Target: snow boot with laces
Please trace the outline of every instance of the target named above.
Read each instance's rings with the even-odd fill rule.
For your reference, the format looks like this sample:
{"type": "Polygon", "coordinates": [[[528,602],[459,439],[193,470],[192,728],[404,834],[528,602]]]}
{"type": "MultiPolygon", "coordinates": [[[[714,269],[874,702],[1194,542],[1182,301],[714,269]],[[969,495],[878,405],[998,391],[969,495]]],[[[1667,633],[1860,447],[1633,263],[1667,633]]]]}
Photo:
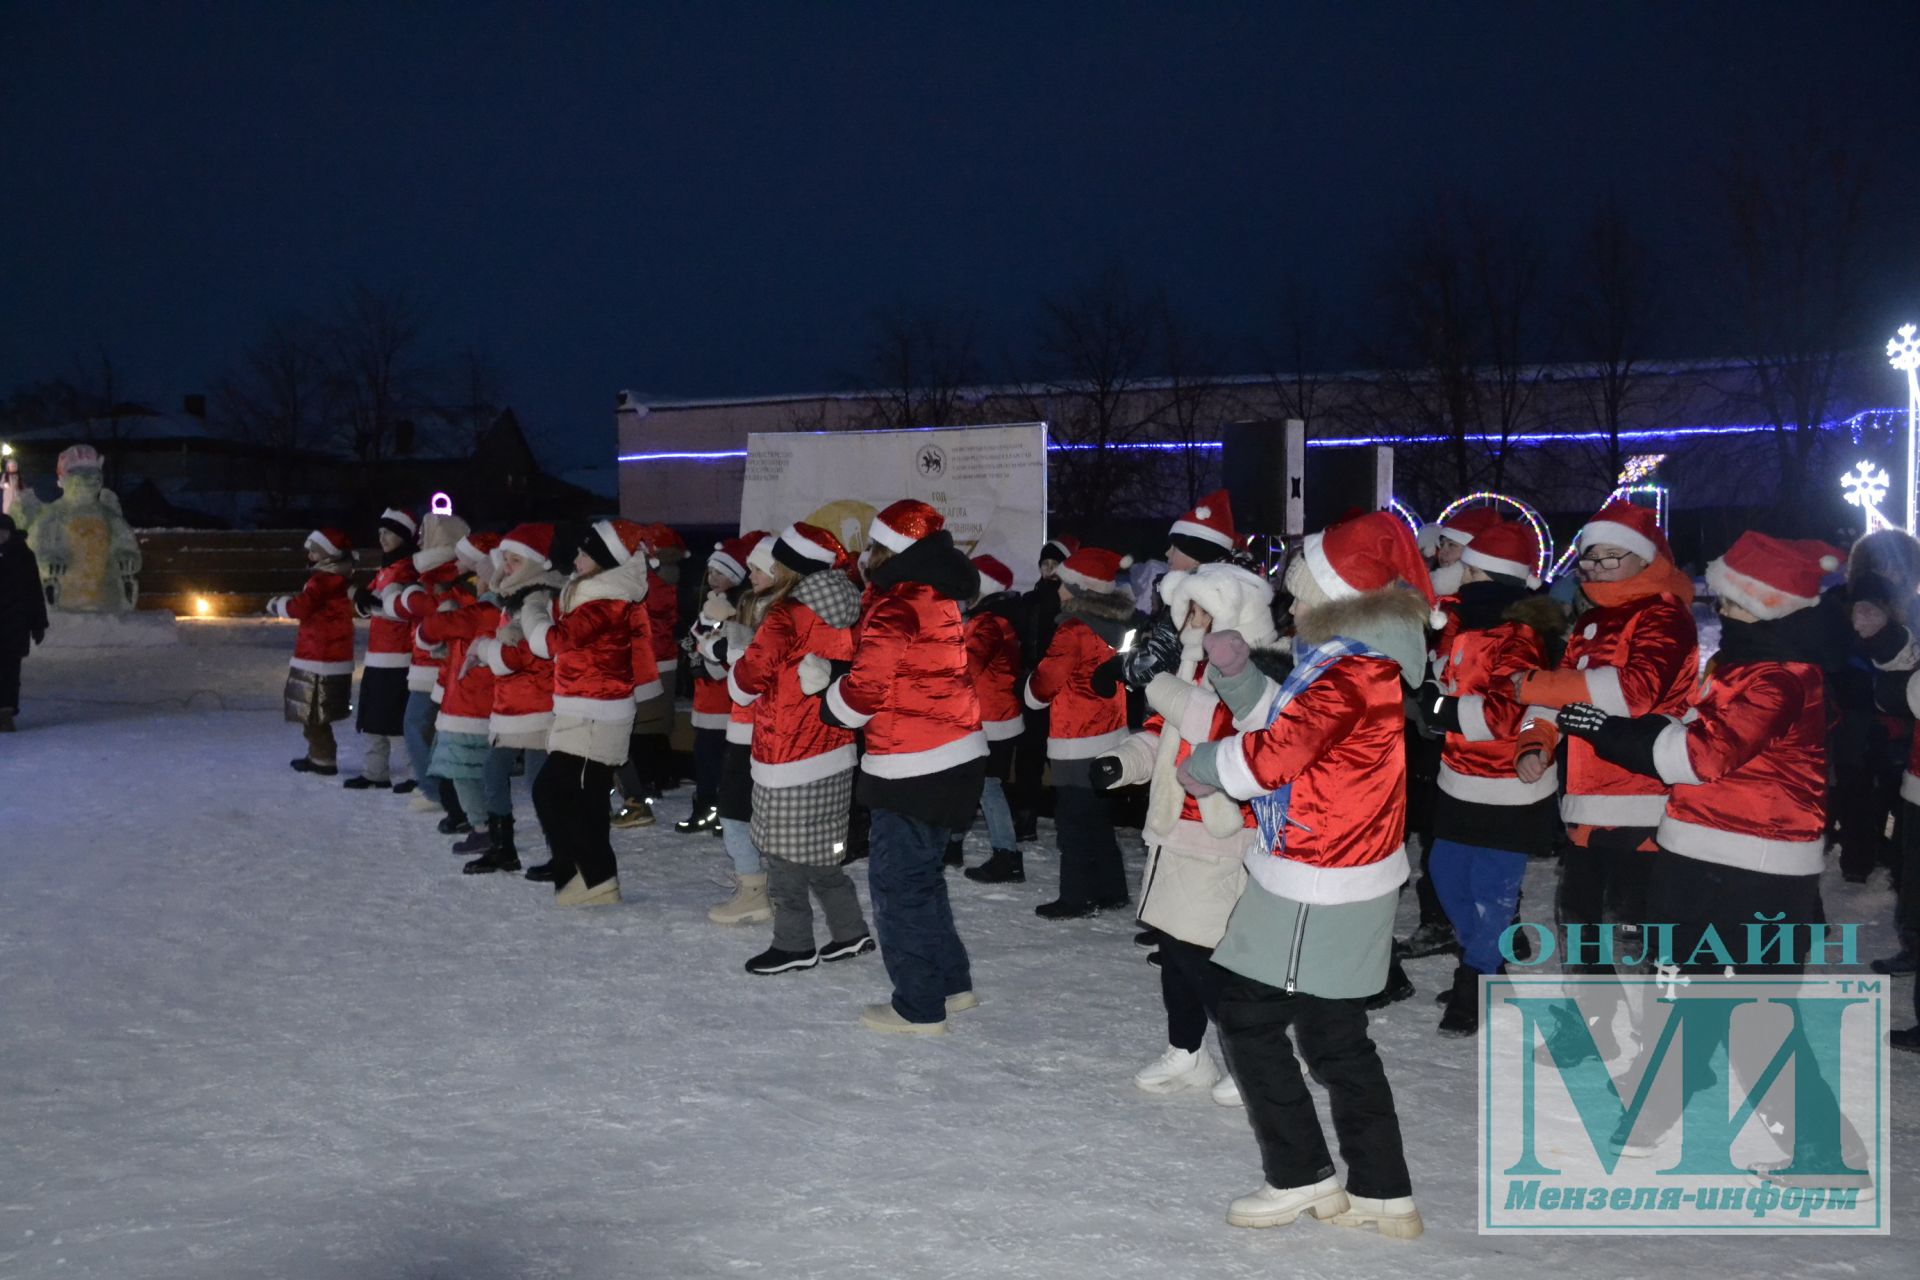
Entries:
{"type": "Polygon", "coordinates": [[[768,875],[764,873],[736,874],[736,891],[730,899],[711,908],[708,913],[709,920],[716,924],[729,925],[771,922],[773,915],[768,895],[768,875]]]}
{"type": "Polygon", "coordinates": [[[487,830],[488,848],[485,853],[464,865],[462,869],[464,874],[483,874],[521,870],[521,864],[514,841],[514,819],[509,815],[494,815],[489,818],[487,830]]]}

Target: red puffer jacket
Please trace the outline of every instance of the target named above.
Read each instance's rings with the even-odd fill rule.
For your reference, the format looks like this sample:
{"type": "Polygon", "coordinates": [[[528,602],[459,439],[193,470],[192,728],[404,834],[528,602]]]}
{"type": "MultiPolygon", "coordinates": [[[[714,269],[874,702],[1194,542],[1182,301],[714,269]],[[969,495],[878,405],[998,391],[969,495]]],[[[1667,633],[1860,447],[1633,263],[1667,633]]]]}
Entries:
{"type": "Polygon", "coordinates": [[[1404,845],[1405,807],[1404,704],[1399,666],[1385,657],[1351,656],[1337,660],[1284,708],[1272,724],[1222,742],[1216,761],[1223,791],[1244,801],[1291,784],[1284,853],[1260,850],[1248,856],[1249,873],[1269,892],[1311,905],[1365,901],[1392,891],[1408,877],[1404,845]]]}
{"type": "Polygon", "coordinates": [[[831,662],[846,662],[854,656],[852,631],[827,624],[812,609],[790,597],[776,602],[762,621],[750,645],[728,672],[727,688],[733,701],[753,707],[752,778],[766,788],[790,787],[827,778],[853,768],[858,760],[852,731],[828,724],[820,717],[815,696],[804,693],[799,684],[799,661],[810,653],[831,662]]]}
{"type": "Polygon", "coordinates": [[[416,554],[411,562],[418,572],[412,582],[390,587],[383,594],[384,606],[391,617],[408,625],[413,634],[413,645],[408,678],[408,689],[418,692],[436,691],[445,649],[422,641],[418,633],[418,624],[425,618],[445,608],[456,608],[472,601],[473,597],[456,583],[460,571],[450,548],[443,552],[425,551],[416,554]]]}
{"type": "MultiPolygon", "coordinates": [[[[413,641],[411,625],[377,609],[362,615],[370,618],[365,663],[366,667],[406,668],[410,666],[413,641]]],[[[403,588],[413,582],[417,575],[410,557],[404,557],[379,569],[369,584],[370,594],[385,599],[389,588],[403,588]]]]}
{"type": "Polygon", "coordinates": [[[1777,875],[1818,875],[1824,860],[1826,764],[1824,686],[1821,672],[1810,664],[1760,661],[1715,671],[1697,708],[1682,722],[1670,725],[1655,742],[1654,759],[1663,780],[1673,786],[1656,838],[1663,849],[1689,858],[1777,875]]]}
{"type": "Polygon", "coordinates": [[[275,600],[272,611],[299,623],[291,667],[321,675],[351,675],[354,667],[354,613],[348,594],[348,579],[343,574],[323,571],[312,573],[300,594],[275,600]]]}
{"type": "Polygon", "coordinates": [[[553,601],[544,619],[529,609],[521,619],[528,647],[538,656],[552,658],[554,675],[553,704],[554,713],[591,721],[632,721],[633,713],[634,667],[637,655],[652,653],[644,633],[645,605],[622,594],[623,582],[603,580],[609,573],[572,581],[553,601]]]}
{"type": "MultiPolygon", "coordinates": [[[[1648,579],[1646,594],[1617,603],[1595,606],[1576,620],[1559,670],[1528,677],[1519,694],[1530,704],[1517,743],[1517,751],[1540,747],[1551,751],[1557,739],[1552,713],[1572,702],[1587,701],[1614,716],[1681,715],[1687,710],[1699,678],[1698,638],[1691,611],[1691,585],[1663,559],[1628,583],[1589,584],[1589,592],[1599,588],[1630,589],[1640,579],[1648,579]]],[[[1560,814],[1570,827],[1657,827],[1665,810],[1668,788],[1660,780],[1631,772],[1600,758],[1584,738],[1569,742],[1560,814]]]]}
{"type": "Polygon", "coordinates": [[[714,679],[706,671],[705,664],[695,661],[692,683],[692,703],[691,724],[695,730],[725,730],[729,721],[732,702],[724,679],[714,679]]]}
{"type": "Polygon", "coordinates": [[[1539,669],[1546,663],[1546,649],[1537,630],[1525,623],[1509,620],[1487,629],[1472,630],[1450,625],[1435,665],[1440,691],[1458,697],[1460,731],[1446,734],[1438,780],[1439,790],[1466,802],[1498,806],[1516,806],[1537,803],[1553,795],[1558,781],[1550,769],[1531,785],[1520,780],[1514,772],[1515,742],[1526,708],[1515,696],[1510,676],[1539,669]]]}
{"type": "Polygon", "coordinates": [[[473,641],[494,635],[501,623],[500,610],[494,603],[477,601],[452,610],[433,613],[422,620],[417,631],[422,640],[446,650],[440,684],[444,691],[435,723],[438,730],[451,733],[488,734],[496,684],[495,671],[486,663],[465,664],[466,654],[473,641]]]}
{"type": "MultiPolygon", "coordinates": [[[[656,573],[650,572],[648,579],[647,609],[651,650],[655,669],[664,692],[672,692],[676,683],[680,657],[677,641],[679,607],[677,586],[667,582],[656,573]]],[[[642,700],[639,695],[636,691],[636,700],[642,700]]]]}
{"type": "MultiPolygon", "coordinates": [[[[496,676],[488,730],[493,736],[538,733],[550,728],[553,717],[553,662],[537,653],[523,640],[518,643],[494,646],[488,657],[488,665],[496,676]]],[[[502,610],[499,627],[510,621],[502,610]]]]}
{"type": "Polygon", "coordinates": [[[866,731],[862,771],[880,778],[916,777],[953,768],[989,754],[977,697],[968,669],[963,619],[957,602],[925,582],[906,580],[869,588],[868,603],[856,629],[852,669],[829,687],[825,698],[832,715],[842,724],[866,731]]]}
{"type": "Polygon", "coordinates": [[[634,703],[644,702],[661,696],[664,686],[655,656],[656,648],[648,606],[643,602],[636,602],[630,612],[632,696],[634,703]]]}
{"type": "Polygon", "coordinates": [[[1114,749],[1127,735],[1125,691],[1117,688],[1111,696],[1100,697],[1090,685],[1093,672],[1116,652],[1081,618],[1063,615],[1045,654],[1027,680],[1024,696],[1026,705],[1035,710],[1050,709],[1047,755],[1052,760],[1086,760],[1114,749]]]}
{"type": "Polygon", "coordinates": [[[1016,630],[1008,618],[992,613],[976,613],[964,622],[969,671],[980,706],[983,732],[989,741],[1002,741],[1017,737],[1024,731],[1024,720],[1018,694],[1020,660],[1020,646],[1016,630]]]}

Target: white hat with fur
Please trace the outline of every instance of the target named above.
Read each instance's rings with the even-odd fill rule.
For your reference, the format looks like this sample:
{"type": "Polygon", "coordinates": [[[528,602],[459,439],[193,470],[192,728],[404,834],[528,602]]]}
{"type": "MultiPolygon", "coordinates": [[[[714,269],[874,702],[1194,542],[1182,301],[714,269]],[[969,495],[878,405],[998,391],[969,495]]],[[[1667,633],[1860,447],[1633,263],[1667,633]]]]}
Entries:
{"type": "Polygon", "coordinates": [[[1188,606],[1197,604],[1213,617],[1212,631],[1236,630],[1251,647],[1272,646],[1278,639],[1272,615],[1273,590],[1268,582],[1253,572],[1227,562],[1208,563],[1190,571],[1171,571],[1161,579],[1159,591],[1176,621],[1184,627],[1188,606]]]}

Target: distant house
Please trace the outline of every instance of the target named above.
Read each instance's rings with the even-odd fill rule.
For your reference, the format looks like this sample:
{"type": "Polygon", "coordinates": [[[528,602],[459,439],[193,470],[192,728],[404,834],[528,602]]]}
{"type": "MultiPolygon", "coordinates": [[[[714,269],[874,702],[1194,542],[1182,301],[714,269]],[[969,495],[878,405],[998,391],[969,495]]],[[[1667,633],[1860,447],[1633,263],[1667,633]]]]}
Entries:
{"type": "Polygon", "coordinates": [[[386,504],[423,508],[434,492],[449,492],[459,510],[478,526],[498,526],[524,519],[562,519],[602,514],[615,507],[613,469],[553,475],[543,469],[513,410],[504,408],[477,434],[447,415],[431,414],[397,425],[390,456],[364,463],[343,445],[285,450],[228,431],[209,419],[205,397],[189,394],[174,412],[136,403],[117,404],[109,414],[54,426],[0,433],[19,455],[23,480],[47,499],[56,495],[55,463],[60,452],[74,443],[90,443],[106,457],[109,484],[119,494],[130,523],[141,528],[307,528],[328,523],[359,531],[386,504]]]}

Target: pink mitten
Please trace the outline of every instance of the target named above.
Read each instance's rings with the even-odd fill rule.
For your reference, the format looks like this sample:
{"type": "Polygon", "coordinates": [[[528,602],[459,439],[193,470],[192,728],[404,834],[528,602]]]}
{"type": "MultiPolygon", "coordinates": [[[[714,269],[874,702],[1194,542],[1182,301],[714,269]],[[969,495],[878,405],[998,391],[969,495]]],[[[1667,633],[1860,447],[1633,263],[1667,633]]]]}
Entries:
{"type": "Polygon", "coordinates": [[[1232,677],[1244,670],[1250,659],[1250,648],[1240,633],[1233,630],[1212,632],[1202,641],[1209,667],[1223,676],[1232,677]]]}
{"type": "MultiPolygon", "coordinates": [[[[1176,779],[1184,790],[1197,798],[1211,795],[1219,792],[1218,788],[1194,776],[1189,772],[1187,764],[1183,761],[1176,770],[1176,779]]],[[[1244,642],[1241,649],[1244,655],[1245,649],[1244,642]]]]}

